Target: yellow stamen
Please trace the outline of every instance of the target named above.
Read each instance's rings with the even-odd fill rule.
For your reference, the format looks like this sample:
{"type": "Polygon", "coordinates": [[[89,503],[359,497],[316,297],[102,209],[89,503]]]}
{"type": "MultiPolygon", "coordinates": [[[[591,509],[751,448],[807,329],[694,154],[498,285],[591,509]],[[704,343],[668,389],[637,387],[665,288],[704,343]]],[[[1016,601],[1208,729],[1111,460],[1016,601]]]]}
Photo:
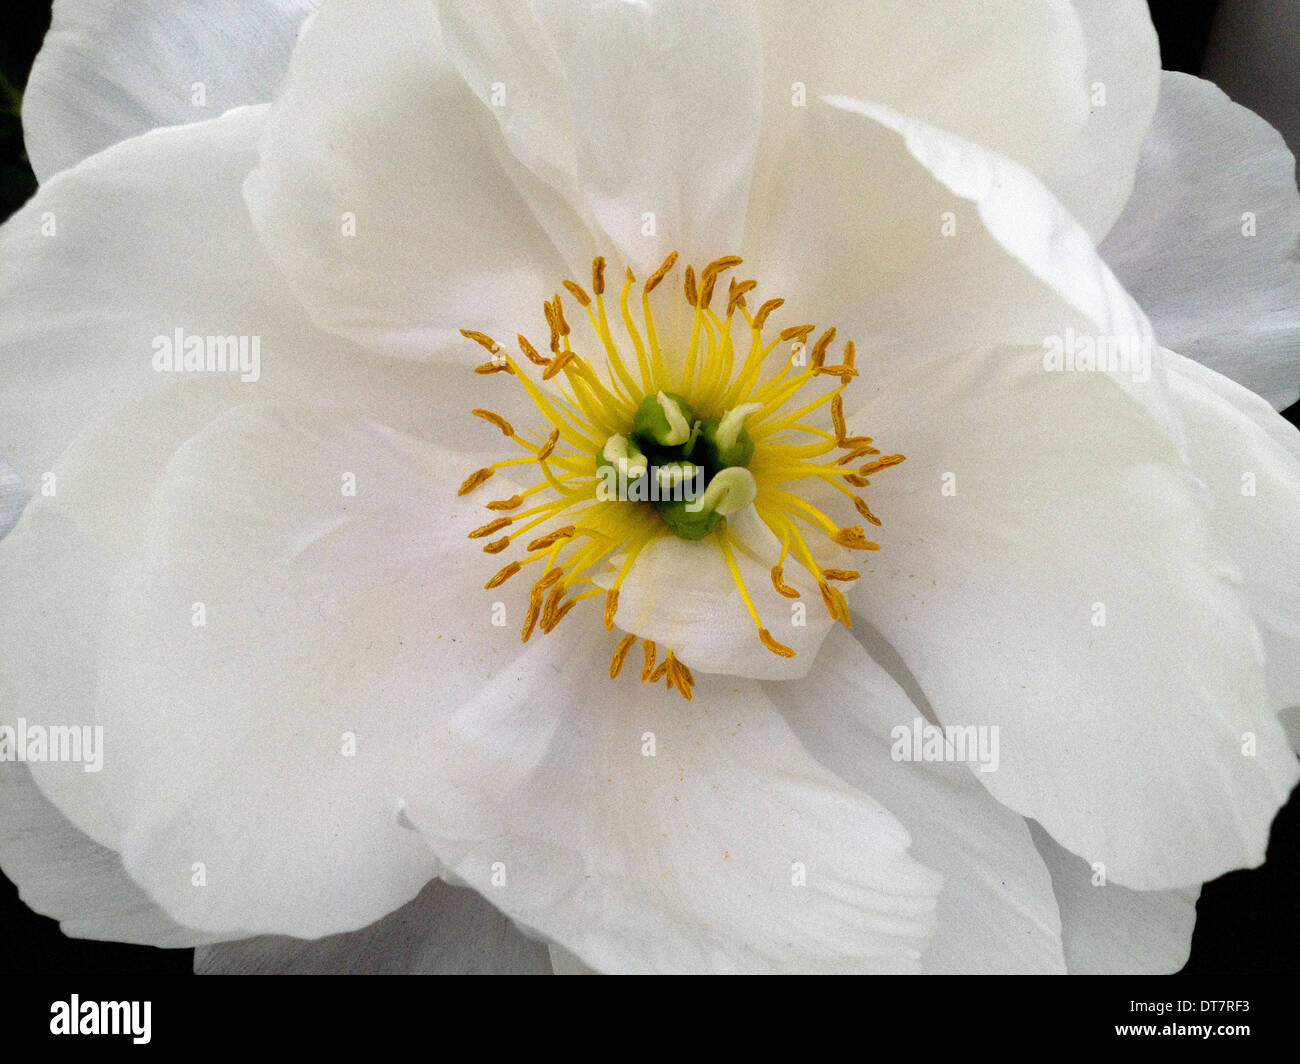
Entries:
{"type": "MultiPolygon", "coordinates": [[[[784,302],[772,297],[749,309],[758,282],[732,275],[724,303],[713,304],[721,277],[742,264],[738,255],[715,258],[701,269],[687,263],[677,297],[660,291],[679,259],[674,251],[641,284],[639,315],[630,294],[637,277],[627,268],[615,312],[607,304],[606,261],[593,259],[590,290],[567,278],[543,305],[550,351],[546,355],[518,332],[519,357],[511,357],[491,335],[467,328],[463,334],[492,357],[475,372],[510,374],[521,384],[543,421],[520,434],[506,417],[482,407],[472,414],[493,425],[521,451],[467,477],[457,494],[468,495],[500,470],[531,474],[534,484],[484,505],[498,516],[468,534],[487,541],[483,551],[497,555],[517,544],[526,553],[497,572],[484,587],[498,588],[529,564],[543,574],[532,584],[521,638],[552,631],[580,601],[604,595],[604,625],[614,629],[622,586],[643,550],[665,535],[708,536],[720,552],[763,646],[778,657],[793,657],[796,651],[773,637],[745,583],[723,506],[682,523],[652,503],[600,496],[601,471],[609,472],[608,441],[617,437],[643,447],[644,464],[658,485],[666,462],[692,461],[718,476],[709,454],[742,454],[733,473],[749,483],[753,510],[780,542],[780,555],[770,569],[772,587],[787,600],[801,595],[785,578],[790,564],[814,580],[832,618],[851,624],[847,600],[831,583],[861,579],[854,569],[819,569],[811,544],[816,536],[851,550],[879,550],[859,526],[848,527],[808,501],[798,484],[828,484],[850,501],[863,521],[878,528],[880,521],[856,491],[869,486],[869,477],[903,461],[903,455],[881,455],[867,436],[849,436],[842,391],[857,376],[855,344],[846,340],[839,365],[826,364],[837,330],[808,323],[783,327],[774,339],[764,330],[784,302]],[[645,398],[677,393],[694,413],[686,443],[651,447],[633,422],[645,398]],[[678,331],[661,337],[650,295],[658,301],[684,296],[691,313],[679,316],[678,331]],[[574,338],[561,292],[583,309],[577,324],[591,330],[586,340],[574,338]],[[815,384],[823,375],[838,378],[833,388],[815,384]]],[[[692,699],[695,677],[669,646],[660,652],[652,640],[642,639],[645,660],[640,676],[692,699]]],[[[618,677],[638,636],[630,631],[622,637],[609,664],[611,677],[618,677]]]]}
{"type": "Polygon", "coordinates": [[[574,356],[573,351],[562,351],[554,358],[541,376],[544,381],[553,379],[569,362],[573,360],[574,356]]]}
{"type": "Polygon", "coordinates": [[[551,585],[563,575],[564,570],[560,568],[549,568],[538,581],[535,586],[535,590],[540,591],[551,585]]]}
{"type": "Polygon", "coordinates": [[[477,343],[484,348],[491,354],[495,356],[500,355],[503,349],[500,344],[486,334],[475,330],[461,329],[461,334],[477,343]]]}
{"type": "Polygon", "coordinates": [[[785,597],[793,599],[801,597],[798,590],[785,584],[784,579],[783,567],[780,564],[773,566],[771,573],[773,586],[778,593],[785,597]]]}
{"type": "Polygon", "coordinates": [[[583,308],[589,307],[591,300],[585,290],[575,283],[568,280],[564,280],[563,285],[575,298],[583,308]]]}
{"type": "Polygon", "coordinates": [[[716,282],[722,272],[741,264],[742,260],[739,256],[728,256],[713,262],[706,266],[701,275],[699,297],[699,305],[705,309],[710,305],[716,282]]]}
{"type": "Polygon", "coordinates": [[[773,298],[762,303],[751,324],[752,330],[761,333],[770,314],[784,305],[784,300],[780,298],[773,298]]]}
{"type": "Polygon", "coordinates": [[[847,627],[851,627],[851,619],[847,603],[842,593],[837,589],[830,586],[826,581],[822,580],[819,585],[823,600],[829,614],[833,620],[839,620],[847,627]]]}
{"type": "Polygon", "coordinates": [[[822,576],[827,580],[833,580],[843,582],[850,582],[858,580],[861,575],[859,572],[851,570],[831,569],[822,569],[822,576]]]}
{"type": "Polygon", "coordinates": [[[492,534],[500,529],[508,526],[513,522],[513,518],[507,516],[499,518],[470,532],[468,536],[473,539],[485,537],[492,534]]]}
{"type": "Polygon", "coordinates": [[[643,639],[644,662],[641,674],[641,682],[649,682],[654,671],[656,658],[656,644],[652,641],[643,639]]]}
{"type": "Polygon", "coordinates": [[[753,280],[747,280],[739,283],[733,280],[730,285],[726,312],[727,316],[732,316],[738,308],[745,305],[745,295],[757,287],[757,282],[753,280]]]}
{"type": "Polygon", "coordinates": [[[678,253],[674,250],[667,257],[663,263],[646,281],[644,287],[645,292],[649,293],[658,285],[671,270],[678,258],[678,253]]]}
{"type": "Polygon", "coordinates": [[[526,643],[530,639],[539,618],[542,604],[539,596],[534,596],[531,600],[521,632],[521,640],[526,643]]]}
{"type": "Polygon", "coordinates": [[[611,679],[615,679],[619,676],[628,655],[637,638],[634,634],[628,633],[619,643],[611,659],[609,674],[611,679]]]}
{"type": "Polygon", "coordinates": [[[773,653],[779,656],[787,658],[792,658],[796,656],[796,652],[791,648],[774,639],[769,631],[765,628],[759,629],[759,637],[764,646],[773,653]]]}
{"type": "Polygon", "coordinates": [[[488,421],[494,425],[507,437],[511,437],[515,435],[514,429],[506,419],[499,415],[485,409],[477,408],[470,412],[475,416],[488,421]]]}
{"type": "Polygon", "coordinates": [[[521,334],[517,335],[517,341],[522,352],[531,363],[540,367],[545,367],[550,365],[551,360],[542,356],[526,337],[521,334]]]}
{"type": "Polygon", "coordinates": [[[544,622],[543,631],[548,634],[559,624],[572,608],[576,607],[578,599],[569,599],[562,604],[555,611],[548,622],[544,622]]]}
{"type": "Polygon", "coordinates": [[[553,430],[543,447],[539,451],[537,455],[538,462],[545,461],[554,451],[560,437],[560,432],[558,428],[553,430]]]}
{"type": "Polygon", "coordinates": [[[905,456],[898,454],[883,457],[862,467],[858,471],[859,475],[868,477],[884,469],[900,464],[905,460],[905,456]]]}
{"type": "Polygon", "coordinates": [[[669,689],[675,688],[687,702],[693,699],[693,693],[694,679],[688,668],[677,659],[670,649],[665,665],[669,689]]]}
{"type": "Polygon", "coordinates": [[[869,523],[879,528],[883,522],[873,513],[865,502],[859,497],[854,496],[853,501],[856,509],[869,523]]]}
{"type": "Polygon", "coordinates": [[[846,435],[846,424],[843,409],[843,400],[840,394],[836,392],[831,401],[831,416],[837,442],[842,446],[846,435]]]}
{"type": "Polygon", "coordinates": [[[490,590],[502,585],[511,577],[520,571],[523,566],[517,561],[512,561],[491,578],[484,586],[486,590],[490,590]]]}
{"type": "Polygon", "coordinates": [[[530,552],[546,549],[562,539],[569,538],[575,534],[575,527],[571,525],[553,531],[530,542],[526,549],[530,552]]]}
{"type": "Polygon", "coordinates": [[[879,550],[879,544],[866,540],[864,530],[859,526],[839,529],[830,538],[836,543],[849,549],[868,550],[879,550]]]}
{"type": "Polygon", "coordinates": [[[464,496],[474,490],[492,476],[494,475],[495,470],[491,468],[484,468],[478,470],[473,473],[462,483],[457,492],[457,496],[464,496]]]}

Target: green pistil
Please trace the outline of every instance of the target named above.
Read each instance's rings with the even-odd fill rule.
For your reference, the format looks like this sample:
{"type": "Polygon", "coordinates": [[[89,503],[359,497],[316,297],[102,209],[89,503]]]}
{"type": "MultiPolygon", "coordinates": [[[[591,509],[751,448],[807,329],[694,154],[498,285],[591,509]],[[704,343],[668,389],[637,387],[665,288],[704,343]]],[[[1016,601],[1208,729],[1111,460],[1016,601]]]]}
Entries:
{"type": "Polygon", "coordinates": [[[689,461],[675,461],[655,466],[655,476],[661,493],[668,493],[677,488],[680,495],[681,489],[677,486],[685,484],[697,476],[697,467],[689,461]]]}
{"type": "Polygon", "coordinates": [[[700,422],[700,436],[704,445],[704,460],[717,468],[746,467],[753,455],[754,443],[743,427],[744,417],[762,408],[760,403],[742,404],[728,412],[721,418],[709,418],[700,422]]]}
{"type": "Polygon", "coordinates": [[[657,503],[657,510],[674,535],[686,540],[699,540],[713,532],[723,519],[751,504],[757,495],[757,486],[753,476],[748,470],[740,467],[731,467],[720,471],[714,476],[700,498],[692,501],[670,501],[657,503]]]}
{"type": "Polygon", "coordinates": [[[712,533],[725,518],[751,504],[758,491],[753,475],[745,468],[754,454],[754,443],[744,427],[744,418],[761,408],[759,404],[744,404],[715,418],[696,419],[691,405],[679,395],[662,391],[643,399],[635,414],[632,436],[612,435],[598,454],[598,473],[608,479],[610,469],[618,474],[627,494],[615,496],[607,492],[601,498],[617,497],[652,502],[672,534],[686,540],[699,540],[712,533]]]}
{"type": "Polygon", "coordinates": [[[625,436],[616,434],[610,437],[602,449],[598,462],[599,466],[611,466],[623,477],[629,480],[634,480],[642,476],[647,472],[649,465],[647,458],[635,442],[625,436]]]}
{"type": "Polygon", "coordinates": [[[690,437],[695,415],[689,403],[679,395],[660,391],[654,396],[645,396],[634,416],[634,436],[660,447],[679,447],[687,442],[690,437]]]}
{"type": "Polygon", "coordinates": [[[716,474],[708,485],[700,502],[700,507],[703,512],[714,512],[725,518],[751,505],[757,495],[757,485],[754,477],[747,469],[739,467],[729,467],[716,474]]]}

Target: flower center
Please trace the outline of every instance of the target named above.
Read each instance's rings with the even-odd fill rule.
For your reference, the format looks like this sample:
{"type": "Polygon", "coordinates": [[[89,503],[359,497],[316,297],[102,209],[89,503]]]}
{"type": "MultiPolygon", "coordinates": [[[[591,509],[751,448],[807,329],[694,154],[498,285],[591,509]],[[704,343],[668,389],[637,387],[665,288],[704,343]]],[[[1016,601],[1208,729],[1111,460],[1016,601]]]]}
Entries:
{"type": "MultiPolygon", "coordinates": [[[[636,276],[628,269],[617,301],[623,343],[611,326],[603,257],[593,261],[591,293],[569,279],[562,282],[588,318],[593,340],[603,350],[603,364],[575,351],[560,294],[543,305],[549,332],[549,355],[543,355],[522,333],[517,337],[522,362],[481,331],[461,330],[493,356],[475,372],[516,377],[548,428],[521,434],[505,418],[484,408],[473,410],[526,452],[476,471],[460,485],[459,496],[471,493],[500,470],[518,466],[538,474],[536,482],[518,494],[486,503],[498,516],[470,533],[471,539],[491,539],[482,549],[495,555],[524,540],[523,556],[511,561],[484,585],[495,589],[529,566],[540,572],[532,587],[521,638],[552,631],[579,601],[603,595],[605,628],[614,629],[620,589],[643,550],[662,537],[716,542],[764,647],[783,658],[795,655],[767,629],[741,574],[736,551],[746,551],[727,520],[751,507],[781,547],[770,572],[773,588],[787,599],[801,596],[785,579],[785,566],[793,560],[815,580],[830,618],[851,626],[848,604],[832,582],[852,582],[860,573],[818,564],[828,542],[852,550],[877,550],[860,525],[842,527],[796,489],[823,484],[844,496],[868,524],[881,525],[859,494],[871,475],[904,461],[904,455],[881,455],[868,436],[847,436],[842,393],[856,376],[854,343],[845,342],[839,364],[826,364],[836,330],[829,327],[808,347],[815,325],[789,326],[767,340],[766,323],[785,301],[772,298],[751,311],[747,301],[757,282],[730,280],[723,309],[713,307],[718,281],[742,262],[735,255],[716,260],[699,272],[685,268],[681,338],[660,337],[650,297],[675,267],[676,251],[640,286],[640,321],[631,308],[636,276]],[[829,429],[808,421],[828,414],[829,429]]],[[[642,682],[663,680],[689,700],[695,680],[670,647],[661,661],[654,641],[643,640],[642,682]]],[[[616,679],[638,636],[628,633],[614,651],[609,674],[616,679]]]]}

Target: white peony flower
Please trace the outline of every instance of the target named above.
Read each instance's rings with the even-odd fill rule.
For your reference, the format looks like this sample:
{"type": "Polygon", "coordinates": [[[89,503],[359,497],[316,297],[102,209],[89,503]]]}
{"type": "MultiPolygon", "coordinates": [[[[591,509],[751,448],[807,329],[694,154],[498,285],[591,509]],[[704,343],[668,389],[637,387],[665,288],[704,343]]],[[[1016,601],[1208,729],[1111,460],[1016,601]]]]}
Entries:
{"type": "Polygon", "coordinates": [[[61,2],[25,100],[26,133],[42,189],[1,231],[4,455],[33,498],[0,546],[0,726],[102,728],[102,767],[45,757],[1,764],[0,862],[28,904],[79,937],[200,946],[201,970],[1166,971],[1184,963],[1200,883],[1263,859],[1271,820],[1300,774],[1277,711],[1300,703],[1300,440],[1271,407],[1297,398],[1299,196],[1278,134],[1203,81],[1159,72],[1155,38],[1140,0],[556,3],[328,0],[296,34],[306,3],[138,5],[61,2]],[[616,496],[654,483],[704,492],[660,504],[616,496]]]}

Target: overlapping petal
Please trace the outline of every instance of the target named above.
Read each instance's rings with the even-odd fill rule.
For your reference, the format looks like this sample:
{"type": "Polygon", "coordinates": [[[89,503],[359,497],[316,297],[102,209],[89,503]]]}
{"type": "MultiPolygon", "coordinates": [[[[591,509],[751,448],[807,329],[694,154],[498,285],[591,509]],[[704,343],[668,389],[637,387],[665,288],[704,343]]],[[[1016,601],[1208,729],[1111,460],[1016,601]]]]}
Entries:
{"type": "Polygon", "coordinates": [[[1182,969],[1189,955],[1200,887],[1155,891],[1137,891],[1109,882],[1101,872],[1057,844],[1040,826],[1030,822],[1030,830],[1050,873],[1060,911],[1065,959],[1070,974],[1169,975],[1182,969]]]}
{"type": "Polygon", "coordinates": [[[255,148],[265,108],[238,110],[209,122],[150,133],[111,148],[43,185],[34,198],[0,229],[0,296],[7,310],[0,322],[0,354],[6,368],[6,386],[0,393],[0,451],[33,493],[58,457],[86,425],[167,388],[188,374],[154,370],[160,342],[175,346],[176,330],[208,347],[208,337],[245,337],[249,354],[257,342],[256,374],[229,371],[188,375],[234,382],[247,398],[286,395],[303,398],[345,396],[401,430],[450,438],[464,426],[466,407],[448,382],[473,380],[469,372],[398,365],[314,328],[257,243],[239,188],[256,161],[255,148]]]}
{"type": "MultiPolygon", "coordinates": [[[[771,166],[754,194],[756,204],[746,241],[747,265],[769,290],[786,297],[797,318],[835,326],[858,346],[863,379],[845,394],[847,407],[883,373],[974,348],[1007,343],[1036,345],[1070,327],[1081,333],[1142,337],[1150,334],[1144,316],[1096,252],[1089,235],[1030,171],[993,151],[872,102],[835,97],[807,108],[799,143],[771,166]]],[[[1160,417],[1165,401],[1160,389],[1148,389],[1143,398],[1160,417]]]]}
{"type": "Polygon", "coordinates": [[[490,121],[446,57],[431,3],[403,0],[388,5],[381,20],[365,2],[334,0],[316,14],[296,51],[260,143],[259,162],[246,183],[247,206],[270,256],[318,326],[383,353],[410,359],[475,357],[457,332],[466,327],[513,336],[524,313],[538,314],[565,271],[563,261],[493,156],[490,121]]]}
{"type": "MultiPolygon", "coordinates": [[[[914,970],[933,925],[939,878],[907,855],[908,835],[882,806],[832,775],[807,755],[763,691],[753,681],[698,675],[694,701],[687,703],[625,675],[612,684],[605,672],[614,637],[600,639],[563,625],[446,717],[431,716],[420,729],[418,753],[401,788],[409,817],[445,865],[511,917],[601,971],[914,970]]],[[[817,698],[815,673],[806,681],[817,698]]]]}
{"type": "Polygon", "coordinates": [[[1188,427],[1189,462],[1214,502],[1209,518],[1222,558],[1231,560],[1231,575],[1249,603],[1263,642],[1269,689],[1276,707],[1300,707],[1300,539],[1279,534],[1279,530],[1300,528],[1300,434],[1251,391],[1189,359],[1169,353],[1170,382],[1188,427]]]}
{"type": "Polygon", "coordinates": [[[1089,107],[1086,123],[1038,173],[1095,240],[1102,239],[1118,219],[1132,193],[1138,162],[1158,102],[1161,80],[1160,47],[1146,0],[1071,0],[1087,40],[1087,68],[1084,76],[1089,107]]]}
{"type": "MultiPolygon", "coordinates": [[[[1105,866],[1109,881],[1143,889],[1179,887],[1262,861],[1270,822],[1300,773],[1276,717],[1266,678],[1264,648],[1232,560],[1251,551],[1248,541],[1224,550],[1210,519],[1211,510],[1231,507],[1227,485],[1212,487],[1186,465],[1179,447],[1112,373],[1046,372],[1041,349],[995,351],[927,367],[888,380],[861,422],[910,457],[867,489],[874,509],[889,516],[887,548],[865,565],[854,603],[902,655],[943,724],[997,726],[1001,736],[1001,768],[979,778],[997,798],[1038,821],[1069,849],[1105,866]]],[[[1219,434],[1237,432],[1241,421],[1220,410],[1219,434]]]]}
{"type": "Polygon", "coordinates": [[[18,888],[21,900],[35,911],[58,920],[64,933],[73,937],[129,942],[164,947],[189,947],[209,941],[209,936],[179,926],[127,875],[116,852],[93,842],[57,811],[32,780],[26,766],[15,762],[0,763],[0,805],[5,811],[0,823],[0,866],[18,888]]]}
{"type": "Polygon", "coordinates": [[[832,3],[790,5],[771,0],[763,4],[765,61],[765,135],[759,168],[787,166],[780,143],[792,135],[798,143],[805,108],[820,96],[841,96],[868,100],[1001,154],[1035,173],[1055,193],[1095,239],[1105,235],[1131,193],[1138,156],[1156,105],[1160,74],[1158,42],[1144,0],[1075,0],[1071,3],[1004,0],[956,7],[941,0],[838,0],[832,3]]]}
{"type": "Polygon", "coordinates": [[[988,147],[1033,168],[1054,159],[1089,120],[1085,76],[1090,46],[1076,10],[1068,0],[1003,0],[955,6],[942,0],[846,0],[793,4],[763,0],[766,119],[777,137],[805,103],[830,94],[871,100],[988,147]]]}
{"type": "Polygon", "coordinates": [[[707,261],[737,247],[743,228],[762,108],[763,53],[757,10],[746,0],[697,4],[684,0],[658,0],[651,4],[499,3],[487,14],[479,5],[448,0],[438,5],[450,56],[499,125],[512,155],[588,223],[602,252],[615,255],[645,276],[673,249],[707,261]]]}
{"type": "Polygon", "coordinates": [[[911,832],[915,857],[944,875],[935,935],[922,960],[926,973],[1063,973],[1060,921],[1050,879],[1021,817],[1001,805],[975,781],[965,764],[921,760],[921,752],[901,735],[913,735],[922,712],[851,634],[840,629],[829,634],[817,659],[815,684],[769,683],[763,687],[812,755],[852,784],[874,793],[911,832]]]}
{"type": "MultiPolygon", "coordinates": [[[[758,639],[754,623],[718,545],[713,539],[691,542],[668,536],[655,542],[640,555],[621,587],[615,622],[621,628],[672,649],[676,657],[694,670],[760,679],[799,679],[807,674],[832,623],[822,604],[817,584],[803,567],[793,562],[786,571],[787,584],[801,593],[797,604],[775,592],[770,573],[780,554],[780,545],[751,510],[731,518],[731,533],[744,537],[734,555],[751,601],[775,638],[796,652],[792,658],[774,656],[758,639]]],[[[612,576],[599,582],[612,586],[612,576]]]]}
{"type": "Polygon", "coordinates": [[[1300,374],[1294,356],[1300,344],[1300,198],[1295,179],[1295,159],[1278,133],[1257,115],[1237,105],[1211,83],[1178,73],[1164,74],[1159,110],[1145,144],[1132,199],[1102,247],[1103,255],[1149,315],[1161,343],[1258,392],[1281,410],[1300,398],[1300,374]]]}
{"type": "Polygon", "coordinates": [[[199,4],[134,3],[129,0],[59,0],[53,5],[52,23],[32,69],[23,99],[24,141],[34,171],[42,181],[107,147],[155,128],[206,120],[236,106],[269,102],[285,70],[300,26],[316,6],[316,0],[212,0],[199,4]]]}
{"type": "Polygon", "coordinates": [[[194,959],[196,974],[476,974],[551,974],[552,969],[546,944],[527,938],[477,893],[434,879],[410,902],[365,929],[312,940],[265,936],[199,948],[194,959]]]}
{"type": "Polygon", "coordinates": [[[231,401],[232,388],[198,386],[152,401],[80,442],[55,469],[61,491],[36,500],[0,548],[0,577],[7,601],[46,602],[33,618],[5,612],[4,705],[45,723],[104,727],[106,759],[101,773],[84,773],[80,764],[33,764],[42,788],[70,820],[102,845],[121,852],[128,870],[178,922],[216,933],[323,934],[368,924],[413,895],[436,868],[423,843],[396,822],[397,803],[380,779],[405,747],[399,716],[435,700],[454,701],[458,675],[470,690],[494,667],[493,645],[504,660],[518,648],[516,631],[492,624],[494,606],[481,592],[493,560],[468,548],[463,534],[480,518],[469,505],[453,510],[455,485],[481,462],[325,409],[279,419],[231,401]],[[477,605],[483,636],[467,654],[461,636],[468,602],[477,605]],[[329,698],[322,700],[318,683],[329,668],[340,670],[329,698]]]}
{"type": "Polygon", "coordinates": [[[388,786],[393,768],[411,756],[410,734],[422,714],[457,705],[518,652],[516,632],[493,624],[493,606],[480,592],[495,560],[466,548],[464,536],[479,518],[469,505],[454,506],[454,490],[478,462],[332,409],[244,408],[231,409],[184,442],[168,460],[145,507],[138,540],[129,547],[113,582],[100,652],[96,710],[112,752],[104,791],[126,868],[175,918],[213,932],[251,931],[312,937],[366,925],[413,897],[437,867],[420,839],[397,821],[401,803],[388,786]]]}

